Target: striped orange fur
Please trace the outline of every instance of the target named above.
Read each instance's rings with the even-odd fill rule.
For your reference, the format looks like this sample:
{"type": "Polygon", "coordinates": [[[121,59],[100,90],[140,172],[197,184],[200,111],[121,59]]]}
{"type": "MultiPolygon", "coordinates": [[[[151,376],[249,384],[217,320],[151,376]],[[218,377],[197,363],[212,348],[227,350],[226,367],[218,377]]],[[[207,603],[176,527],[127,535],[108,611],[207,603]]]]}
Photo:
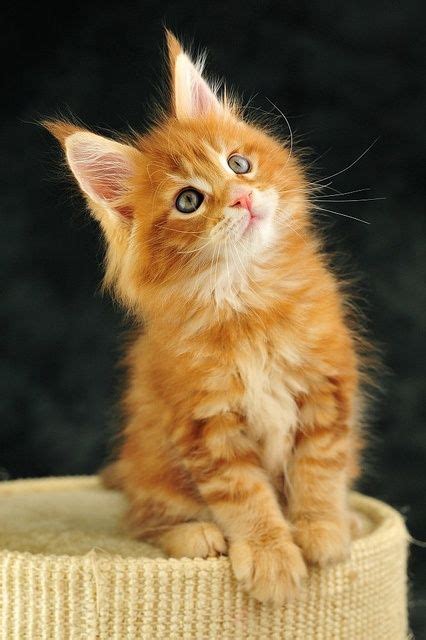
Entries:
{"type": "Polygon", "coordinates": [[[348,323],[345,299],[322,253],[310,220],[309,185],[302,165],[290,148],[263,128],[247,121],[226,93],[221,99],[202,77],[201,63],[193,63],[172,35],[168,34],[172,104],[147,134],[120,141],[109,140],[68,123],[46,123],[64,146],[67,160],[104,234],[107,248],[105,281],[140,324],[126,357],[128,376],[123,401],[124,424],[117,459],[104,473],[106,485],[121,489],[129,499],[128,523],[134,534],[159,544],[172,556],[206,557],[228,552],[236,577],[258,600],[282,603],[295,595],[306,573],[306,562],[325,564],[342,559],[349,550],[351,519],[347,503],[348,487],[358,472],[361,394],[359,390],[360,357],[356,350],[357,338],[348,323]],[[178,210],[178,196],[191,188],[188,202],[198,208],[188,214],[178,210]]]}

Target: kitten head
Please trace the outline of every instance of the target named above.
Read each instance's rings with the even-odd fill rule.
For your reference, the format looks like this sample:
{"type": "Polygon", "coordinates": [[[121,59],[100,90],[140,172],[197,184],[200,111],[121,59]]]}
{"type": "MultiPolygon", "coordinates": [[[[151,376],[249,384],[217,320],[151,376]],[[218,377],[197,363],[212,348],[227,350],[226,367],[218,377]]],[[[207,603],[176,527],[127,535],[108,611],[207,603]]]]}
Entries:
{"type": "Polygon", "coordinates": [[[102,227],[107,242],[106,283],[114,285],[121,298],[134,308],[148,306],[150,297],[170,294],[188,298],[220,301],[224,278],[228,287],[236,291],[257,264],[271,265],[292,233],[304,220],[306,184],[301,170],[290,149],[260,127],[246,121],[235,102],[224,92],[218,97],[217,86],[209,85],[202,76],[203,60],[192,62],[172,34],[168,33],[171,96],[169,109],[159,117],[156,125],[146,134],[120,141],[105,138],[68,123],[50,121],[47,126],[63,145],[68,164],[86,198],[91,211],[102,227]]]}

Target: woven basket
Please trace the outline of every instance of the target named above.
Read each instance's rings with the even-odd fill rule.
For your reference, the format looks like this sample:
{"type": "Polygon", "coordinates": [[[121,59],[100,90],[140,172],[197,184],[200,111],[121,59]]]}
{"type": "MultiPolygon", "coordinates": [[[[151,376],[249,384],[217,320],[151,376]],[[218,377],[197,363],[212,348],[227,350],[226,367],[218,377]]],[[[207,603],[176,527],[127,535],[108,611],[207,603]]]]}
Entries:
{"type": "Polygon", "coordinates": [[[102,489],[96,477],[70,477],[0,483],[0,640],[256,640],[407,640],[406,601],[406,570],[407,532],[400,514],[379,501],[356,494],[351,497],[352,506],[361,514],[365,526],[363,535],[353,543],[349,561],[324,570],[312,569],[305,587],[296,603],[279,608],[260,604],[241,591],[232,576],[228,559],[165,559],[161,551],[147,544],[130,539],[120,527],[120,519],[126,504],[119,493],[102,489]]]}

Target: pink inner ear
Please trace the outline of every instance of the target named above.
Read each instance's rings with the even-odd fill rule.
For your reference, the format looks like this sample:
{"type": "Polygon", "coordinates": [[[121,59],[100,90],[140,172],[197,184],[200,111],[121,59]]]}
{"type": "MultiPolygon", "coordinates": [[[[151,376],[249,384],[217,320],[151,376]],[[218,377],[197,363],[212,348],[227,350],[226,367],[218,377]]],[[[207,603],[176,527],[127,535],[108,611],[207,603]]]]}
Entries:
{"type": "Polygon", "coordinates": [[[93,201],[104,204],[124,218],[131,218],[133,214],[132,207],[116,203],[125,192],[128,178],[132,175],[132,165],[127,155],[125,146],[91,134],[84,136],[71,136],[70,143],[67,150],[67,154],[70,166],[81,187],[93,201]]]}
{"type": "Polygon", "coordinates": [[[198,114],[204,114],[217,108],[218,104],[217,99],[205,81],[200,76],[196,76],[192,79],[194,80],[193,89],[193,102],[194,112],[198,114]]]}
{"type": "Polygon", "coordinates": [[[201,116],[213,112],[217,112],[221,110],[221,105],[215,94],[206,81],[202,78],[202,60],[196,66],[185,53],[181,53],[177,56],[174,68],[174,89],[175,111],[178,118],[184,118],[201,116]]]}
{"type": "Polygon", "coordinates": [[[110,153],[102,156],[98,160],[96,164],[87,169],[87,180],[91,188],[101,200],[103,200],[112,206],[121,215],[126,218],[131,218],[133,214],[133,209],[129,206],[112,204],[124,193],[124,183],[130,172],[126,159],[117,154],[110,153]]]}

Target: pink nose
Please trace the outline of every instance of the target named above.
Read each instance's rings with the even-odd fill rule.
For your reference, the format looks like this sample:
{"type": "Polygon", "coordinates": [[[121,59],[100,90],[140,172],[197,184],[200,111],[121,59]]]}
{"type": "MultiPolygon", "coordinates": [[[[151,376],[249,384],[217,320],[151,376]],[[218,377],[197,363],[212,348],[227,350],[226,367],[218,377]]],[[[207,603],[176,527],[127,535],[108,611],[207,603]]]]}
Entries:
{"type": "Polygon", "coordinates": [[[252,192],[243,191],[239,191],[231,195],[231,202],[230,206],[235,207],[244,208],[250,212],[251,212],[252,208],[252,192]]]}

